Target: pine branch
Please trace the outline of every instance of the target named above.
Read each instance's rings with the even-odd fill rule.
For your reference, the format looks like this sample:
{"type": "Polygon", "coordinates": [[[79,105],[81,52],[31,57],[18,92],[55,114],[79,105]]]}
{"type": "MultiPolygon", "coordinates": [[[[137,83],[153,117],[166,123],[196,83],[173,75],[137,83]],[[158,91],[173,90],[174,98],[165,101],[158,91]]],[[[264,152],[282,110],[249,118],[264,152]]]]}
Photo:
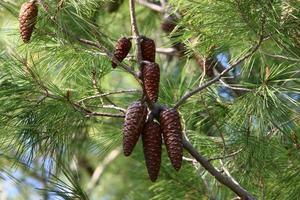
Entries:
{"type": "Polygon", "coordinates": [[[129,0],[129,6],[130,12],[131,26],[133,39],[134,37],[136,41],[137,52],[136,55],[138,64],[139,66],[139,71],[140,69],[139,75],[141,87],[143,88],[143,93],[142,100],[144,100],[145,99],[148,105],[148,106],[151,110],[154,109],[155,105],[147,98],[146,99],[143,97],[147,96],[145,94],[145,90],[144,85],[142,79],[142,65],[141,65],[143,61],[142,59],[141,44],[141,37],[140,37],[137,25],[135,9],[135,0],[129,0]]]}
{"type": "Polygon", "coordinates": [[[176,109],[182,105],[188,99],[199,92],[205,89],[213,84],[218,81],[228,72],[232,69],[234,68],[253,55],[259,48],[264,38],[262,35],[261,35],[259,40],[256,45],[251,48],[245,56],[244,56],[234,63],[229,67],[224,70],[218,75],[212,79],[201,85],[195,89],[190,92],[186,94],[179,100],[177,102],[174,107],[176,109]]]}
{"type": "Polygon", "coordinates": [[[94,116],[111,117],[119,118],[123,118],[126,116],[122,114],[105,113],[98,112],[92,111],[82,106],[77,103],[69,101],[71,104],[72,105],[73,105],[75,109],[81,111],[85,113],[87,117],[94,116]]]}
{"type": "Polygon", "coordinates": [[[94,116],[113,117],[118,118],[122,118],[126,117],[122,114],[105,113],[97,112],[92,111],[84,107],[77,103],[71,101],[69,97],[69,95],[63,96],[63,100],[62,98],[51,93],[49,89],[43,82],[34,72],[29,65],[27,61],[15,55],[14,56],[15,58],[24,65],[26,72],[28,73],[38,86],[42,88],[44,92],[44,96],[40,101],[39,99],[38,104],[43,101],[47,98],[51,98],[60,101],[66,101],[70,103],[75,109],[86,114],[87,117],[94,116]]]}
{"type": "Polygon", "coordinates": [[[140,90],[134,89],[131,89],[127,90],[123,90],[115,91],[104,93],[97,94],[92,96],[86,97],[78,101],[78,102],[82,102],[88,100],[97,98],[111,95],[115,94],[130,93],[141,92],[140,90]]]}
{"type": "Polygon", "coordinates": [[[48,16],[51,21],[67,36],[72,38],[83,44],[94,47],[101,50],[105,52],[106,56],[119,65],[125,70],[131,74],[139,81],[139,77],[138,76],[130,67],[125,64],[118,61],[109,50],[98,42],[91,41],[86,39],[80,38],[74,35],[69,32],[63,27],[59,26],[59,24],[57,24],[55,20],[49,13],[46,8],[48,6],[45,6],[43,1],[39,0],[40,3],[44,9],[48,16]]]}
{"type": "Polygon", "coordinates": [[[137,0],[135,1],[139,3],[139,4],[151,9],[152,10],[162,13],[164,12],[164,8],[163,7],[153,3],[151,3],[145,0],[137,0]]]}
{"type": "Polygon", "coordinates": [[[116,159],[119,155],[121,151],[122,150],[118,147],[110,152],[101,162],[96,168],[93,173],[90,181],[87,186],[87,190],[89,194],[94,187],[95,189],[95,186],[99,181],[100,180],[103,173],[110,163],[116,159]]]}
{"type": "Polygon", "coordinates": [[[240,149],[239,150],[227,155],[220,156],[208,159],[209,162],[216,160],[222,160],[223,159],[232,157],[236,155],[242,151],[244,149],[242,148],[240,149]]]}
{"type": "Polygon", "coordinates": [[[136,40],[137,54],[137,60],[139,65],[140,65],[142,60],[141,49],[140,38],[141,40],[138,29],[137,24],[135,13],[135,1],[133,0],[129,0],[129,5],[130,13],[131,23],[132,35],[135,39],[136,40]]]}
{"type": "Polygon", "coordinates": [[[178,50],[175,48],[169,47],[171,48],[156,48],[156,53],[165,54],[165,55],[174,56],[178,56],[180,55],[180,51],[179,53],[178,50]]]}
{"type": "MultiPolygon", "coordinates": [[[[96,76],[97,76],[96,70],[93,70],[92,73],[92,81],[93,87],[95,91],[96,95],[98,93],[102,94],[103,93],[101,89],[101,88],[98,87],[98,81],[96,76]]],[[[117,107],[117,106],[111,99],[106,96],[104,96],[102,97],[112,105],[117,107]]],[[[104,99],[100,98],[101,103],[103,104],[103,100],[104,99]]]]}
{"type": "Polygon", "coordinates": [[[87,39],[77,38],[77,42],[78,41],[83,44],[95,47],[99,49],[104,51],[106,55],[107,56],[114,62],[121,66],[124,69],[131,74],[138,80],[139,80],[139,78],[137,74],[127,65],[123,63],[122,63],[115,58],[114,57],[112,53],[108,51],[105,47],[100,44],[100,43],[88,40],[87,39]]]}
{"type": "Polygon", "coordinates": [[[250,92],[253,90],[247,88],[237,87],[230,85],[221,79],[219,79],[220,82],[223,86],[233,90],[245,91],[250,92]]]}
{"type": "Polygon", "coordinates": [[[202,165],[205,169],[221,183],[230,189],[240,197],[243,199],[252,200],[256,200],[256,198],[251,195],[248,191],[241,186],[235,181],[230,177],[224,175],[220,172],[204,157],[199,153],[185,137],[183,137],[183,145],[186,150],[202,165]]]}

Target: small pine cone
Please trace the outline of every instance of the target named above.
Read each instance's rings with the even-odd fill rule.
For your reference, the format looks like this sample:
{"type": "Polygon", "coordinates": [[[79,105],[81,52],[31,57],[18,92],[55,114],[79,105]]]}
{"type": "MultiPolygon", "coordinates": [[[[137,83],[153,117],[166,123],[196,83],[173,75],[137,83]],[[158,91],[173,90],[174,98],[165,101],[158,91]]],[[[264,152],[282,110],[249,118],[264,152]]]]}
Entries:
{"type": "Polygon", "coordinates": [[[179,113],[174,109],[164,109],[160,114],[160,123],[165,143],[169,157],[173,166],[177,171],[181,168],[183,152],[182,135],[182,130],[179,113]]]}
{"type": "Polygon", "coordinates": [[[22,4],[19,15],[19,27],[22,40],[26,43],[30,41],[31,36],[36,22],[36,18],[38,13],[38,8],[35,1],[31,1],[33,2],[27,2],[23,4],[22,4]]]}
{"type": "Polygon", "coordinates": [[[163,22],[161,24],[161,28],[164,32],[169,33],[171,33],[175,28],[177,24],[178,19],[177,17],[173,15],[169,15],[169,16],[164,17],[163,22]]]}
{"type": "Polygon", "coordinates": [[[158,65],[159,64],[153,63],[145,63],[147,64],[143,64],[143,71],[142,69],[143,75],[143,81],[146,94],[149,100],[153,103],[157,101],[158,97],[159,90],[160,74],[160,69],[158,65]]]}
{"type": "Polygon", "coordinates": [[[186,54],[187,50],[186,45],[184,43],[180,42],[173,44],[172,46],[178,51],[179,55],[180,56],[184,56],[186,54]]]}
{"type": "Polygon", "coordinates": [[[151,120],[152,121],[149,121],[145,124],[142,136],[144,152],[145,159],[148,172],[150,178],[152,182],[155,182],[158,176],[160,168],[161,160],[162,145],[162,141],[160,125],[157,123],[151,120]]]}
{"type": "MultiPolygon", "coordinates": [[[[128,54],[130,50],[132,45],[130,39],[126,38],[127,37],[122,37],[117,41],[114,52],[114,58],[120,62],[121,62],[125,59],[128,54]]],[[[116,62],[112,61],[112,67],[115,68],[118,64],[116,62]]]]}
{"type": "Polygon", "coordinates": [[[161,28],[164,32],[169,33],[171,33],[174,29],[176,26],[176,24],[171,21],[165,20],[161,23],[161,28]]]}
{"type": "Polygon", "coordinates": [[[151,62],[155,62],[155,56],[156,50],[155,43],[152,39],[145,37],[143,37],[141,41],[141,48],[142,60],[148,61],[151,62]]]}
{"type": "Polygon", "coordinates": [[[213,59],[214,58],[204,58],[198,55],[195,55],[196,63],[197,61],[198,66],[202,69],[203,73],[209,77],[214,77],[214,73],[213,69],[216,63],[215,62],[213,59]]]}
{"type": "Polygon", "coordinates": [[[147,115],[147,109],[146,105],[141,103],[142,102],[133,102],[128,108],[125,117],[125,119],[123,131],[123,146],[124,154],[125,156],[129,156],[133,150],[138,140],[145,122],[147,115]]]}
{"type": "Polygon", "coordinates": [[[119,7],[121,6],[124,1],[125,0],[112,0],[114,1],[109,1],[106,5],[106,10],[110,13],[118,11],[119,7]]]}

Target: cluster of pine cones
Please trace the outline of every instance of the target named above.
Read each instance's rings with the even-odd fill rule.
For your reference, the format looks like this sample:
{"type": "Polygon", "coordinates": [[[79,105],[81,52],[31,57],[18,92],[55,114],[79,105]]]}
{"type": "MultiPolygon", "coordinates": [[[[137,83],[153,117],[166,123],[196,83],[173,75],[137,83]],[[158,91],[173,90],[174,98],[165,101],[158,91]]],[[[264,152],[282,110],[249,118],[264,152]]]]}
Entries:
{"type": "MultiPolygon", "coordinates": [[[[147,104],[142,101],[136,101],[129,106],[126,113],[123,131],[123,149],[125,156],[129,156],[132,152],[141,135],[142,137],[144,153],[147,168],[150,179],[154,182],[157,178],[160,170],[162,147],[162,137],[167,149],[168,155],[174,168],[178,171],[181,167],[183,150],[182,139],[182,130],[179,113],[175,109],[164,107],[159,107],[158,111],[148,112],[147,104]]],[[[141,50],[142,62],[141,70],[142,74],[141,78],[143,83],[144,91],[148,104],[155,104],[158,98],[160,75],[160,70],[158,65],[155,61],[155,44],[153,40],[143,36],[141,39],[141,50]]],[[[129,38],[123,37],[117,41],[114,52],[114,58],[112,62],[112,67],[114,68],[127,57],[132,45],[129,38]]]]}
{"type": "MultiPolygon", "coordinates": [[[[160,106],[156,113],[148,111],[147,105],[143,100],[132,103],[127,109],[123,131],[123,147],[125,156],[129,156],[132,152],[141,134],[142,136],[143,146],[147,169],[151,181],[155,181],[157,178],[160,170],[162,146],[162,137],[166,146],[169,157],[174,168],[178,171],[181,167],[183,150],[182,139],[182,130],[179,113],[174,109],[160,106]]],[[[151,39],[144,36],[141,39],[141,55],[142,59],[141,68],[141,79],[143,83],[143,89],[148,105],[154,105],[158,99],[160,76],[160,70],[159,66],[155,61],[155,53],[156,51],[155,42],[151,39]]],[[[36,23],[36,19],[38,14],[38,9],[36,0],[32,0],[25,3],[21,6],[19,17],[19,24],[21,37],[24,43],[29,42],[36,23]]],[[[114,51],[112,63],[113,68],[117,67],[127,56],[132,46],[130,38],[122,37],[117,42],[114,51]]]]}

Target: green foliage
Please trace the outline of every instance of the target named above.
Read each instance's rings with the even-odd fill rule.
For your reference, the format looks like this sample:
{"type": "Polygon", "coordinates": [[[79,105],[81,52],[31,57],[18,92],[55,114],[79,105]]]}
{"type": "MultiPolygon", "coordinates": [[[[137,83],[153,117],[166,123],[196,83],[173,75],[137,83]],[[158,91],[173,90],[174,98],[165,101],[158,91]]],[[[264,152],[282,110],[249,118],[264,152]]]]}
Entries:
{"type": "MultiPolygon", "coordinates": [[[[43,195],[53,194],[64,199],[151,199],[155,200],[178,199],[231,199],[236,196],[228,188],[221,184],[185,152],[184,164],[179,172],[174,171],[164,149],[160,175],[157,182],[151,183],[148,179],[141,142],[129,158],[119,154],[112,158],[110,153],[119,149],[122,142],[122,119],[100,116],[104,113],[121,115],[131,102],[141,98],[141,88],[138,82],[121,67],[113,70],[104,49],[111,51],[118,37],[131,35],[131,27],[128,2],[124,1],[115,12],[109,12],[107,5],[113,1],[85,0],[54,1],[50,0],[39,6],[38,21],[30,43],[22,44],[18,34],[17,19],[19,7],[23,1],[0,1],[0,125],[1,157],[0,168],[14,176],[7,166],[16,166],[26,175],[37,179],[41,176],[47,179],[45,185],[38,191],[43,195]],[[93,189],[89,188],[89,184],[97,169],[103,169],[93,189]],[[85,39],[101,44],[104,48],[95,48],[78,40],[85,39]],[[105,96],[100,94],[129,89],[140,90],[135,92],[122,92],[105,96]],[[51,163],[47,170],[41,169],[47,162],[51,163]]],[[[158,54],[156,60],[161,69],[159,103],[172,106],[189,91],[209,80],[195,61],[194,55],[217,58],[220,53],[228,55],[229,65],[239,59],[263,36],[263,41],[256,52],[241,63],[224,78],[190,98],[179,108],[185,133],[193,145],[219,170],[232,176],[241,185],[259,199],[298,199],[300,188],[299,164],[300,148],[299,108],[300,82],[299,68],[300,60],[299,28],[300,5],[297,0],[254,1],[230,0],[170,0],[170,12],[180,16],[176,27],[169,35],[160,30],[162,15],[141,5],[136,5],[137,22],[140,33],[154,39],[157,47],[169,47],[177,42],[185,43],[186,53],[180,57],[158,54]],[[222,96],[224,88],[226,96],[222,96]]],[[[133,58],[123,62],[137,72],[138,66],[133,58]]],[[[134,44],[130,54],[135,55],[136,49],[134,44]]],[[[158,5],[160,1],[151,1],[158,5]]],[[[25,183],[18,182],[18,187],[25,183]]]]}

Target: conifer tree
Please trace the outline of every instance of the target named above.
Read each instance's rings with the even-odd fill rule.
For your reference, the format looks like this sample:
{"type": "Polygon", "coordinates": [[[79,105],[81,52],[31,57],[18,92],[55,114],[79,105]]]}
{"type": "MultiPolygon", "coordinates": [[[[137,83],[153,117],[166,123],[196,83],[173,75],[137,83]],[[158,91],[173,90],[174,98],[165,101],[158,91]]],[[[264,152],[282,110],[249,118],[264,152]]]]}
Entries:
{"type": "Polygon", "coordinates": [[[103,199],[150,199],[154,200],[181,199],[191,200],[195,199],[235,199],[298,200],[300,195],[300,72],[300,4],[298,0],[90,0],[1,0],[0,5],[0,109],[1,173],[4,178],[0,185],[4,188],[8,180],[15,180],[14,185],[18,192],[2,191],[11,199],[80,199],[84,200],[103,199]]]}

